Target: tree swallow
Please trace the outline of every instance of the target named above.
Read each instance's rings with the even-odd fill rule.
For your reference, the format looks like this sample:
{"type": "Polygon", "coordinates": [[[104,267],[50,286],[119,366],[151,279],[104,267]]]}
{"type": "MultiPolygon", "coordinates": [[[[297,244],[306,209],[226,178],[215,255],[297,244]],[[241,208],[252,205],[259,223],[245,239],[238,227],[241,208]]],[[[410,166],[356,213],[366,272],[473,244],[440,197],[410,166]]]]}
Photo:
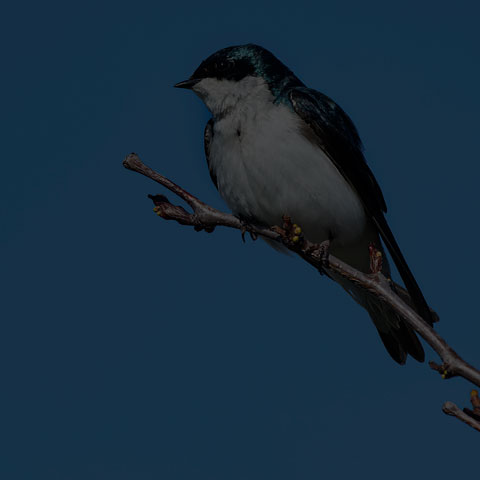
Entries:
{"type": "MultiPolygon", "coordinates": [[[[188,80],[178,83],[175,87],[191,89],[202,99],[212,115],[205,128],[204,143],[208,166],[212,180],[232,212],[247,222],[264,226],[282,225],[282,215],[288,215],[300,226],[309,240],[320,243],[329,239],[331,253],[362,272],[370,273],[369,247],[372,243],[381,249],[380,237],[388,249],[404,282],[414,308],[431,326],[435,319],[385,219],[386,205],[381,190],[364,157],[362,144],[354,124],[345,112],[328,96],[307,87],[274,55],[260,46],[249,44],[224,48],[204,60],[188,80]]],[[[404,364],[408,354],[419,361],[424,361],[424,351],[416,335],[397,313],[376,297],[342,278],[335,278],[352,297],[368,311],[389,354],[400,364],[404,364]]],[[[388,279],[391,273],[385,255],[382,270],[388,279]]]]}

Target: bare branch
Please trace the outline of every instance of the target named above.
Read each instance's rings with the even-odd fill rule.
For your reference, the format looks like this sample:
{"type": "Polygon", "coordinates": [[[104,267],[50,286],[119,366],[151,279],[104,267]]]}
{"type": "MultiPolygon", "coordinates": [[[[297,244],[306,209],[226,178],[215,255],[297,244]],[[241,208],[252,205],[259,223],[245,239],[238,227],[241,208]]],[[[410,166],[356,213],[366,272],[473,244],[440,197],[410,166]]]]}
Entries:
{"type": "MultiPolygon", "coordinates": [[[[254,236],[260,235],[266,238],[281,242],[288,248],[300,256],[308,263],[321,271],[333,272],[368,290],[390,305],[432,348],[443,361],[440,365],[434,362],[429,363],[430,367],[440,373],[444,379],[460,376],[480,387],[480,371],[463,360],[430,325],[425,322],[409,305],[392,290],[390,283],[382,273],[366,274],[353,268],[332,255],[328,255],[328,264],[325,263],[323,247],[306,239],[302,235],[292,234],[288,226],[267,228],[258,225],[246,224],[234,216],[215,209],[201,201],[168,179],[142,163],[138,155],[131,153],[123,162],[125,168],[135,171],[157,182],[181,198],[192,208],[193,213],[189,213],[182,207],[171,204],[164,195],[148,196],[154,201],[156,213],[164,219],[176,221],[184,225],[194,226],[196,230],[212,231],[217,225],[238,229],[243,233],[247,231],[254,236]]],[[[452,402],[447,402],[448,406],[446,413],[458,416],[457,411],[470,418],[470,426],[476,427],[471,423],[474,419],[460,410],[452,402]],[[457,410],[452,410],[454,406],[457,410]]]]}
{"type": "Polygon", "coordinates": [[[454,416],[476,430],[480,432],[480,422],[472,417],[468,414],[463,411],[455,404],[447,400],[442,407],[443,412],[449,415],[454,416]]]}

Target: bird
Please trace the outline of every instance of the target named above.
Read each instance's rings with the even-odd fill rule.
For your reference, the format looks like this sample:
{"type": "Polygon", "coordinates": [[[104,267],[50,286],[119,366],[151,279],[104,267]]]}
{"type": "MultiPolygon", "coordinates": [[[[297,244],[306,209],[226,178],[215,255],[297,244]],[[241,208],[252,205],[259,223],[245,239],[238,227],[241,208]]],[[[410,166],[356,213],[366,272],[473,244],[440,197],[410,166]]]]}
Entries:
{"type": "MultiPolygon", "coordinates": [[[[431,327],[437,316],[429,307],[405,259],[385,218],[387,208],[381,189],[366,161],[361,140],[353,121],[337,103],[326,95],[305,85],[293,72],[268,50],[254,43],[220,49],[204,60],[187,80],[177,83],[174,87],[192,90],[212,113],[204,131],[204,148],[211,179],[231,211],[243,221],[251,224],[268,227],[281,224],[286,214],[301,227],[306,238],[313,242],[328,244],[328,252],[362,272],[370,273],[370,246],[375,245],[382,254],[386,246],[407,289],[397,286],[397,291],[431,327]]],[[[398,364],[405,364],[408,355],[420,362],[424,362],[424,350],[415,333],[399,314],[377,297],[345,279],[329,274],[368,312],[388,353],[398,364]]],[[[383,254],[382,273],[390,279],[390,269],[387,258],[383,254]]]]}

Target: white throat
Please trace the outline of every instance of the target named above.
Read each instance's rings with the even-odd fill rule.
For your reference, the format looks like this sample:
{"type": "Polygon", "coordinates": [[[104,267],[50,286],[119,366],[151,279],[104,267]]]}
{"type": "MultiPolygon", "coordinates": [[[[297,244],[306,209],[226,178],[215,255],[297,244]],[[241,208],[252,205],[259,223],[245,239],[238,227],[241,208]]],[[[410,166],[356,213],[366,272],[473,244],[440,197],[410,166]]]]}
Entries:
{"type": "Polygon", "coordinates": [[[227,80],[221,80],[210,78],[203,79],[194,86],[193,90],[203,101],[214,117],[220,118],[224,117],[237,108],[239,104],[247,103],[258,104],[267,102],[271,102],[273,98],[266,82],[262,77],[248,76],[239,81],[227,80]]]}

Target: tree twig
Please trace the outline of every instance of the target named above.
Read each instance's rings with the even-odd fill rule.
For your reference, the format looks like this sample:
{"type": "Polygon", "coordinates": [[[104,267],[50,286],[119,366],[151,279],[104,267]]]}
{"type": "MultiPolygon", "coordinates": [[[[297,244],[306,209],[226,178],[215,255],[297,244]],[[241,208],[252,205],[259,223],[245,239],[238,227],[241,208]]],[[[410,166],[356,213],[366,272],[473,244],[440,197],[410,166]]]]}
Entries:
{"type": "MultiPolygon", "coordinates": [[[[357,270],[331,255],[328,256],[328,264],[325,263],[321,246],[313,243],[303,237],[295,239],[283,228],[276,227],[268,228],[258,225],[246,224],[233,215],[222,212],[204,203],[167,178],[159,174],[144,164],[136,154],[131,153],[123,161],[124,167],[141,174],[157,182],[184,200],[192,209],[194,213],[189,213],[182,207],[171,204],[164,195],[148,196],[154,201],[156,213],[164,219],[176,221],[184,225],[191,225],[197,230],[204,229],[210,233],[216,226],[224,226],[250,232],[253,236],[259,235],[282,243],[288,248],[300,256],[308,263],[321,271],[327,270],[341,276],[373,293],[387,303],[428,343],[441,359],[442,363],[429,362],[430,367],[440,373],[444,379],[460,376],[480,387],[480,371],[466,362],[447,344],[445,340],[393,291],[388,280],[380,273],[366,274],[357,270]]],[[[456,416],[474,428],[474,419],[450,402],[447,402],[449,411],[444,412],[456,416]],[[468,416],[472,421],[466,422],[463,415],[468,416]],[[458,409],[462,417],[456,414],[458,409]],[[452,404],[457,410],[451,409],[452,404]]]]}
{"type": "Polygon", "coordinates": [[[480,432],[480,422],[465,412],[465,408],[463,411],[453,402],[448,401],[443,404],[442,408],[443,412],[450,416],[454,416],[476,430],[480,432]]]}

